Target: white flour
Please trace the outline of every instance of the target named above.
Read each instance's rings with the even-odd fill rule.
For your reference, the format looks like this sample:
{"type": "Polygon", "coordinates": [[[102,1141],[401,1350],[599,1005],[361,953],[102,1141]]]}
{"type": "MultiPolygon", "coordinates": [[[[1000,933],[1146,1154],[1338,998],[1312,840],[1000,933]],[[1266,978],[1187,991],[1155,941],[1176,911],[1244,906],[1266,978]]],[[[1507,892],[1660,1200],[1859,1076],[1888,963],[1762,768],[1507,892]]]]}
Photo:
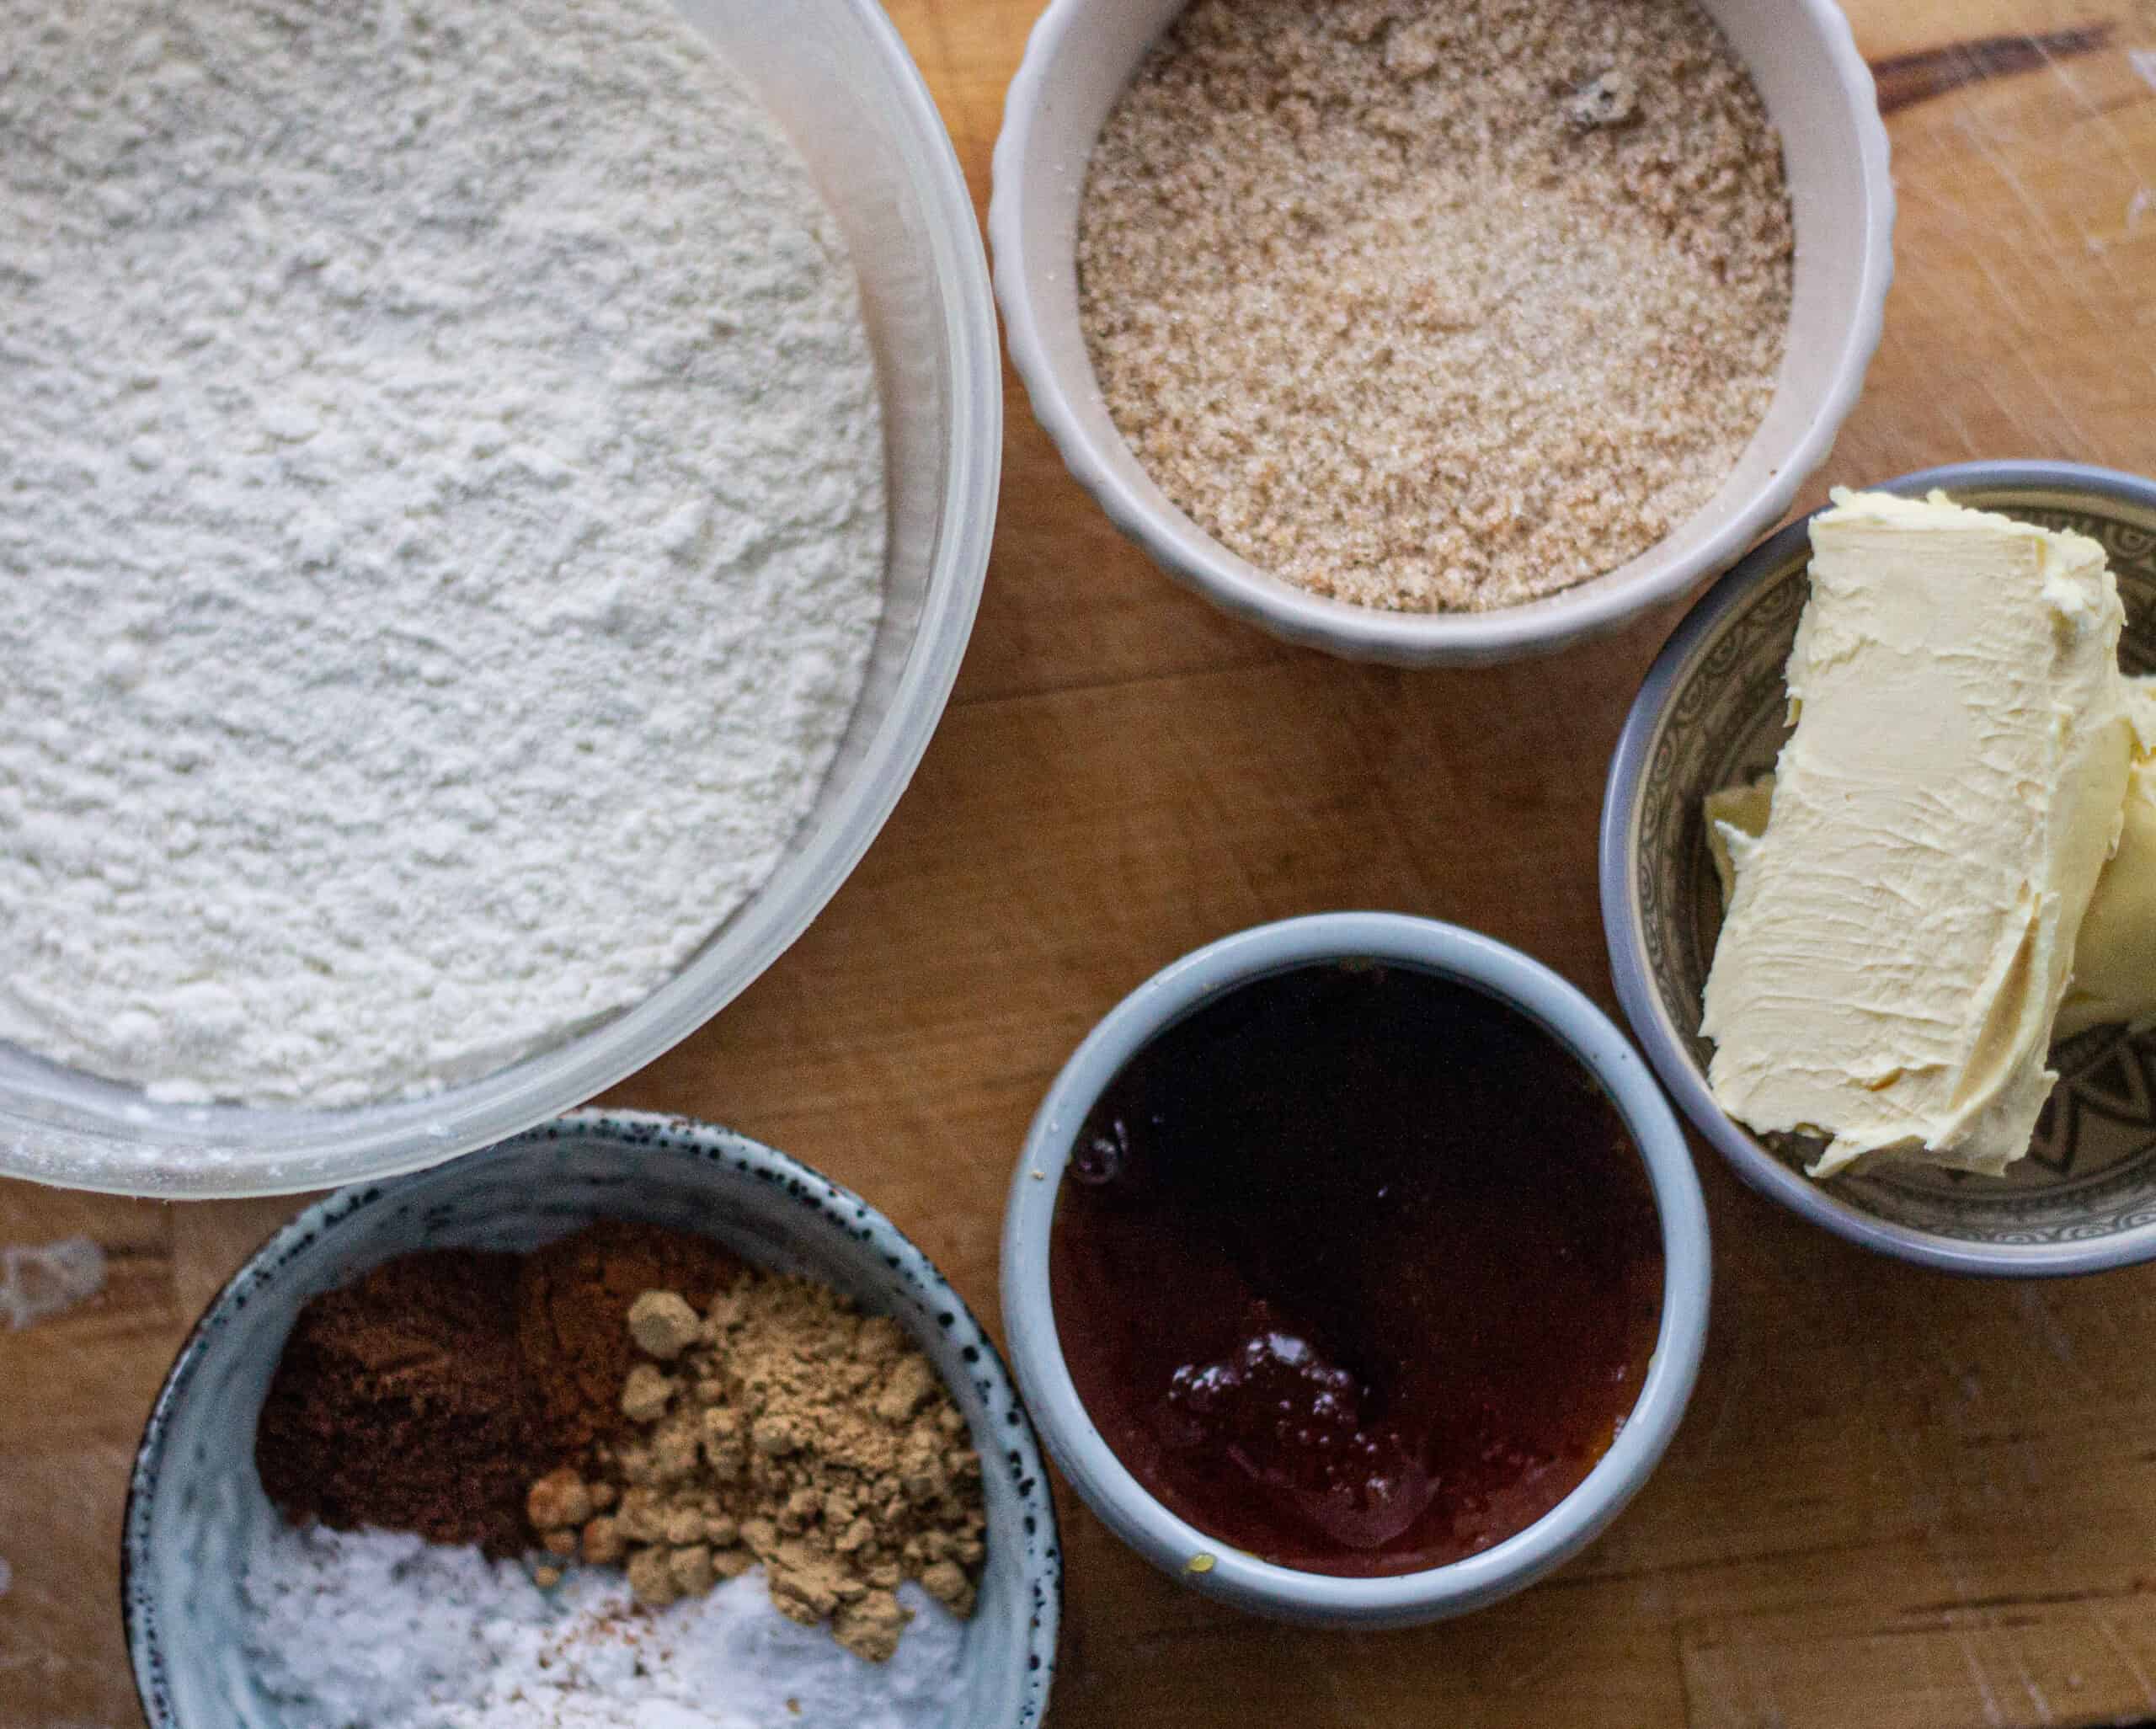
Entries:
{"type": "Polygon", "coordinates": [[[472,1547],[437,1547],[407,1533],[299,1531],[276,1524],[251,1556],[241,1582],[247,1668],[275,1704],[279,1729],[944,1729],[962,1722],[961,1624],[914,1585],[901,1587],[901,1599],[916,1613],[888,1664],[873,1665],[837,1646],[825,1630],[797,1625],[772,1609],[760,1569],[659,1612],[632,1612],[626,1581],[611,1568],[574,1571],[552,1594],[541,1593],[514,1562],[489,1563],[472,1547]]]}
{"type": "MultiPolygon", "coordinates": [[[[98,1242],[86,1235],[78,1235],[42,1245],[14,1245],[0,1249],[0,1317],[4,1317],[10,1330],[20,1330],[89,1300],[104,1290],[107,1276],[106,1257],[98,1242]]],[[[0,1576],[4,1576],[5,1562],[0,1562],[0,1576]]]]}
{"type": "Polygon", "coordinates": [[[479,1073],[647,995],[761,883],[813,801],[857,698],[879,611],[884,527],[881,432],[867,344],[842,242],[795,156],[725,67],[654,0],[0,0],[0,1038],[168,1098],[352,1103],[479,1073]]]}

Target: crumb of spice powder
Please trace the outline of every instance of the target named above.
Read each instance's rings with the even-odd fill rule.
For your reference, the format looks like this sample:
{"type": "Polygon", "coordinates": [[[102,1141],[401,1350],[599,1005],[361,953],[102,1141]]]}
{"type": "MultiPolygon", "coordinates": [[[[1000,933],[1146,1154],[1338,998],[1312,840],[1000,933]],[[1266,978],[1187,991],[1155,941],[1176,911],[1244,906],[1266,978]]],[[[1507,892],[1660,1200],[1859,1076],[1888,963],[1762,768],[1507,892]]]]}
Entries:
{"type": "Polygon", "coordinates": [[[592,1564],[622,1564],[639,1599],[659,1607],[763,1564],[774,1605],[808,1625],[827,1620],[838,1642],[873,1662],[892,1656],[908,1618],[894,1592],[910,1577],[961,1617],[971,1614],[984,1549],[980,1466],[960,1414],[928,1360],[889,1317],[866,1315],[840,1294],[814,1282],[752,1270],[699,1310],[677,1290],[651,1289],[630,1305],[622,1331],[641,1354],[616,1390],[634,1438],[595,1445],[581,1469],[558,1468],[531,1483],[526,1512],[552,1552],[592,1564]]]}
{"type": "Polygon", "coordinates": [[[1109,414],[1147,473],[1205,530],[1256,565],[1314,592],[1388,610],[1479,610],[1515,604],[1598,575],[1646,549],[1700,508],[1727,475],[1770,403],[1790,310],[1793,239],[1780,146],[1756,91],[1710,18],[1689,0],[1197,0],[1165,34],[1107,120],[1089,167],[1077,237],[1081,327],[1109,414]]]}

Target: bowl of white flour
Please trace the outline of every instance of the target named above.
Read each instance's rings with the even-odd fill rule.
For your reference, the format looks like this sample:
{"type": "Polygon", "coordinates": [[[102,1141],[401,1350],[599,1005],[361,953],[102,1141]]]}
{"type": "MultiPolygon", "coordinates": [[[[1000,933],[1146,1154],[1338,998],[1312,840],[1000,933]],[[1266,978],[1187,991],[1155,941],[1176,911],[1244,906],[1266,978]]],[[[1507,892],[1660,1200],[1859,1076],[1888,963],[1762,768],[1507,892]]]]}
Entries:
{"type": "Polygon", "coordinates": [[[967,641],[986,562],[1000,453],[1000,373],[981,245],[951,145],[900,40],[873,0],[803,0],[776,33],[756,0],[203,1],[180,16],[156,0],[0,0],[18,76],[0,84],[0,267],[12,303],[0,371],[0,1172],[92,1188],[177,1196],[298,1190],[416,1168],[527,1127],[645,1064],[728,1002],[801,932],[873,840],[926,745],[967,641]]]}

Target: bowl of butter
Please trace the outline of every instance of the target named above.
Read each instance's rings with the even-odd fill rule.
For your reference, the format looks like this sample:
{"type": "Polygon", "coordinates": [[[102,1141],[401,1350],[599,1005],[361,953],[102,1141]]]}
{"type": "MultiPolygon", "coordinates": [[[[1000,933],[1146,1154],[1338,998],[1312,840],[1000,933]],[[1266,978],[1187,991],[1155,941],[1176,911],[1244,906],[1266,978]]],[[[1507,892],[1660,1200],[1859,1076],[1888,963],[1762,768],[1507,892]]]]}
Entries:
{"type": "Polygon", "coordinates": [[[1841,1235],[1892,1255],[1961,1273],[2031,1276],[2086,1272],[2156,1257],[2156,482],[2071,463],[2013,462],[1957,464],[1833,495],[1830,507],[1761,542],[1700,600],[1663,648],[1633,707],[1612,764],[1603,816],[1599,884],[1614,981],[1634,1031],[1679,1105],[1748,1182],[1841,1235]]]}

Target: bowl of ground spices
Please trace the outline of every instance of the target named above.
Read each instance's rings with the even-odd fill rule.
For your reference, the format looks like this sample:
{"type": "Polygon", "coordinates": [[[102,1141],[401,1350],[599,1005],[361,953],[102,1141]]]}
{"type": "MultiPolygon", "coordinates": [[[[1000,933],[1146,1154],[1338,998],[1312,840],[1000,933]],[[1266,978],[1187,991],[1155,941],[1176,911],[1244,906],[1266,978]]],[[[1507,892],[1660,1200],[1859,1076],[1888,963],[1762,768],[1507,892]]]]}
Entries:
{"type": "Polygon", "coordinates": [[[1364,0],[1313,8],[1295,0],[1053,0],[1036,29],[1006,107],[989,225],[1011,353],[1040,423],[1106,513],[1175,579],[1275,636],[1347,656],[1414,665],[1489,662],[1546,650],[1612,627],[1722,570],[1782,514],[1829,449],[1876,350],[1892,267],[1889,153],[1870,74],[1833,0],[1364,0]]]}
{"type": "Polygon", "coordinates": [[[210,1726],[629,1729],[898,1729],[1037,1723],[1049,1694],[1060,1604],[1057,1529],[1031,1427],[993,1347],[961,1300],[914,1246],[864,1203],[783,1155],[721,1130],[660,1118],[582,1113],[417,1177],[342,1191],[302,1214],[253,1257],[213,1303],[182,1351],[149,1420],[131,1486],[123,1541],[123,1612],[140,1692],[152,1729],[210,1726]]]}

